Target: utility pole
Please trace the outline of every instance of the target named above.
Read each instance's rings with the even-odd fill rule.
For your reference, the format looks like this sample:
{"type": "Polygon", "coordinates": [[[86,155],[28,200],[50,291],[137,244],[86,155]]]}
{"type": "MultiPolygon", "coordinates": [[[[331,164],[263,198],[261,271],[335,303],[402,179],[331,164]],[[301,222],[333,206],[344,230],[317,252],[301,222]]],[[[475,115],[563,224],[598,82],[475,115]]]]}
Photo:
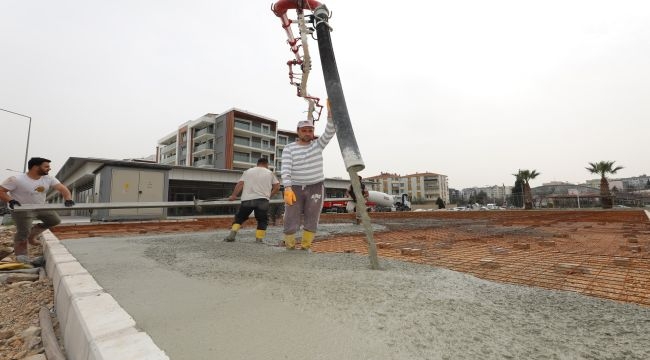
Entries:
{"type": "Polygon", "coordinates": [[[27,141],[25,153],[24,166],[23,172],[26,172],[27,168],[27,159],[29,147],[31,128],[31,124],[32,118],[29,116],[18,113],[4,109],[0,108],[1,111],[3,111],[16,115],[30,119],[29,120],[29,124],[28,128],[27,141]]]}

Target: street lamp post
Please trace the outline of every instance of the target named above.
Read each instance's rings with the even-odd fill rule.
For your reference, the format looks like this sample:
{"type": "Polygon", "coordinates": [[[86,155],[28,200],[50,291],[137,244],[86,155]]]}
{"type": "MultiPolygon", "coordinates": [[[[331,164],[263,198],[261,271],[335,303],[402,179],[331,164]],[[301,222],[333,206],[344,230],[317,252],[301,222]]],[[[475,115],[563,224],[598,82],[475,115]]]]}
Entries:
{"type": "Polygon", "coordinates": [[[1,111],[3,111],[16,115],[27,118],[29,119],[29,123],[28,130],[26,147],[25,154],[24,165],[23,172],[26,172],[27,168],[27,159],[28,155],[30,138],[31,128],[31,124],[32,118],[29,116],[18,113],[4,109],[0,108],[1,111]]]}

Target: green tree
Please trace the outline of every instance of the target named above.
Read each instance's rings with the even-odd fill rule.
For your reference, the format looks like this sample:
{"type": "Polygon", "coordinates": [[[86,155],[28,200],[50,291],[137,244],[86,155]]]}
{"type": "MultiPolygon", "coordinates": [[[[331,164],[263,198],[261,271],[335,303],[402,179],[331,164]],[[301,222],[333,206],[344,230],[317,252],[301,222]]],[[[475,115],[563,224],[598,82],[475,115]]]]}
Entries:
{"type": "Polygon", "coordinates": [[[476,196],[475,192],[472,192],[472,193],[469,197],[468,203],[471,205],[475,204],[476,202],[476,196]]]}
{"type": "Polygon", "coordinates": [[[614,174],[623,168],[622,166],[618,166],[614,167],[615,161],[602,161],[595,163],[589,163],[590,167],[586,167],[586,170],[593,174],[598,174],[601,176],[600,185],[600,192],[601,204],[603,209],[608,209],[613,207],[613,202],[610,190],[609,189],[609,184],[606,175],[609,174],[614,174]]]}
{"type": "Polygon", "coordinates": [[[444,201],[439,197],[438,197],[436,201],[436,203],[438,207],[438,209],[444,209],[445,207],[444,201]]]}
{"type": "Polygon", "coordinates": [[[523,191],[524,205],[526,210],[532,209],[533,205],[532,193],[530,186],[529,181],[535,178],[541,174],[535,170],[529,171],[531,170],[519,170],[518,174],[513,174],[517,179],[519,181],[523,182],[523,191]]]}

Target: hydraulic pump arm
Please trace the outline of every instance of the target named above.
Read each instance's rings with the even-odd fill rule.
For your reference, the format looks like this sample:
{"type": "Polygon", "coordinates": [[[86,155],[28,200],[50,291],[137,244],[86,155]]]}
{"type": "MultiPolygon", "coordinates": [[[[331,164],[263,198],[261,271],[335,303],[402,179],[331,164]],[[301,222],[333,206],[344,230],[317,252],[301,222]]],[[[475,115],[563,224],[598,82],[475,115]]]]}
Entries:
{"type": "Polygon", "coordinates": [[[313,35],[314,29],[307,27],[305,16],[303,10],[313,10],[322,4],[313,0],[280,0],[272,6],[272,10],[276,16],[280,18],[288,39],[287,41],[294,56],[294,58],[288,61],[290,84],[296,87],[298,97],[304,98],[308,104],[308,120],[317,121],[320,117],[323,107],[320,103],[320,99],[309,94],[307,88],[308,80],[311,69],[311,58],[308,43],[308,36],[313,35]],[[287,10],[296,10],[297,18],[294,20],[288,19],[287,10]],[[295,37],[292,28],[295,23],[299,33],[299,37],[295,37]],[[294,71],[298,66],[299,70],[294,71]]]}

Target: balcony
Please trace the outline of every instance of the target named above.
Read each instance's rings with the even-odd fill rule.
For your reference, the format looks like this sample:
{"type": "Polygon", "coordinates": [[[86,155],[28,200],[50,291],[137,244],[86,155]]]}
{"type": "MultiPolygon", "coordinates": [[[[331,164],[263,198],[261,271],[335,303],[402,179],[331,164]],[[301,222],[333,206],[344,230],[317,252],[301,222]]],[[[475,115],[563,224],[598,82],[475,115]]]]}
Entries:
{"type": "Polygon", "coordinates": [[[234,128],[234,133],[237,135],[243,135],[248,136],[252,135],[261,136],[270,139],[276,139],[276,132],[270,129],[271,128],[262,127],[262,124],[258,123],[253,123],[237,119],[235,119],[234,128]]]}
{"type": "Polygon", "coordinates": [[[210,143],[203,143],[202,145],[196,146],[193,152],[193,156],[198,157],[209,155],[213,153],[213,145],[210,143]]]}
{"type": "Polygon", "coordinates": [[[171,152],[175,150],[176,150],[177,143],[173,143],[173,144],[166,145],[161,149],[161,153],[164,154],[171,152]]]}
{"type": "Polygon", "coordinates": [[[234,142],[234,149],[246,151],[246,152],[253,151],[259,151],[270,154],[275,154],[275,148],[270,145],[263,145],[260,143],[253,142],[245,140],[235,137],[234,142]]]}
{"type": "Polygon", "coordinates": [[[175,163],[177,157],[175,156],[177,155],[171,155],[173,156],[168,156],[163,158],[160,162],[160,163],[164,165],[173,164],[175,163]]]}
{"type": "Polygon", "coordinates": [[[234,168],[242,168],[246,169],[251,168],[256,166],[256,164],[251,163],[247,161],[244,161],[234,160],[233,164],[234,166],[234,168]]]}
{"type": "Polygon", "coordinates": [[[234,151],[233,157],[234,167],[243,168],[249,168],[255,166],[256,166],[255,161],[258,159],[255,159],[248,153],[234,151]]]}
{"type": "Polygon", "coordinates": [[[252,163],[250,154],[247,154],[235,152],[233,160],[242,163],[252,163]]]}
{"type": "Polygon", "coordinates": [[[210,128],[204,128],[194,133],[194,141],[197,143],[204,142],[211,139],[214,139],[214,134],[211,130],[210,128]]]}
{"type": "Polygon", "coordinates": [[[196,167],[213,167],[214,165],[214,161],[213,163],[212,159],[200,159],[202,160],[195,161],[193,165],[196,167]]]}

